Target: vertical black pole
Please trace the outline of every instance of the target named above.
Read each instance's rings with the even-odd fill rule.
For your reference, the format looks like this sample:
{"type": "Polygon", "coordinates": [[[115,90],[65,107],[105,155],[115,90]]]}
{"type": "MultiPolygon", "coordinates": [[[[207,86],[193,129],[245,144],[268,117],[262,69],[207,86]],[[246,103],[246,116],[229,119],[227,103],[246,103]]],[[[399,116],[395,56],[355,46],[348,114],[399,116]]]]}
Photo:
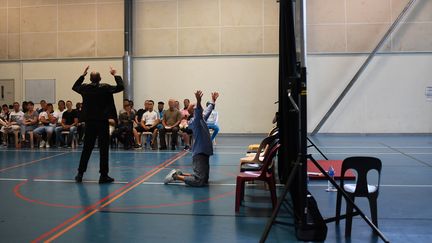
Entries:
{"type": "Polygon", "coordinates": [[[132,67],[132,58],[133,40],[132,36],[133,28],[133,0],[125,0],[124,3],[124,45],[123,68],[123,76],[125,88],[123,95],[123,98],[133,100],[133,81],[132,74],[133,76],[132,67]]]}
{"type": "MultiPolygon", "coordinates": [[[[280,147],[278,159],[278,169],[279,177],[282,183],[285,183],[293,163],[295,162],[298,154],[298,125],[297,114],[292,111],[292,107],[287,95],[288,90],[296,91],[296,84],[295,79],[297,75],[296,72],[296,53],[294,29],[293,4],[292,0],[280,0],[280,11],[279,62],[279,122],[278,120],[281,147],[280,147]]],[[[297,95],[293,94],[293,97],[297,103],[297,95]]]]}
{"type": "Polygon", "coordinates": [[[307,196],[308,192],[307,183],[307,102],[306,104],[307,98],[306,73],[306,69],[304,66],[301,70],[301,79],[300,84],[298,87],[298,93],[299,119],[299,156],[298,160],[300,164],[299,163],[298,179],[299,183],[298,188],[299,192],[297,196],[299,197],[299,207],[301,210],[300,227],[304,226],[307,222],[307,196]]]}

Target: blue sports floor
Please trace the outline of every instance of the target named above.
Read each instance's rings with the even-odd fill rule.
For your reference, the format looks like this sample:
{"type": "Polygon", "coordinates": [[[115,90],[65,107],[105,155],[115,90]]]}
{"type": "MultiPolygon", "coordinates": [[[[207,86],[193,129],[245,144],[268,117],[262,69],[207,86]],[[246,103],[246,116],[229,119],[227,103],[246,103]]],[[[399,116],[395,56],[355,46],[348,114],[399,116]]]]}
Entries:
{"type": "MultiPolygon", "coordinates": [[[[183,151],[158,151],[142,150],[134,151],[110,150],[110,175],[117,180],[113,185],[98,185],[98,151],[93,153],[83,184],[77,184],[73,182],[81,150],[43,149],[26,150],[0,149],[0,242],[35,242],[44,241],[69,242],[258,242],[271,210],[269,194],[261,184],[250,185],[246,188],[245,201],[238,214],[234,213],[235,177],[238,172],[239,158],[243,156],[248,144],[259,142],[263,138],[258,136],[220,136],[215,147],[215,154],[211,159],[211,171],[210,186],[203,188],[190,188],[182,184],[164,185],[160,182],[173,167],[190,172],[191,154],[183,151]]],[[[311,138],[331,160],[339,160],[356,155],[380,157],[383,165],[378,214],[379,228],[391,242],[432,242],[432,161],[432,136],[395,136],[353,136],[319,135],[311,138]]],[[[355,217],[350,240],[344,237],[344,220],[338,228],[332,223],[328,224],[327,242],[381,242],[360,217],[355,217]]],[[[326,192],[326,181],[310,181],[309,189],[315,197],[324,217],[335,216],[336,193],[326,192]]],[[[296,242],[293,228],[283,225],[274,225],[267,242],[296,242]]],[[[369,215],[367,200],[358,199],[357,204],[369,215]]],[[[281,212],[279,220],[290,222],[290,215],[286,212],[281,212]]],[[[322,159],[314,149],[309,149],[316,159],[322,159]]]]}

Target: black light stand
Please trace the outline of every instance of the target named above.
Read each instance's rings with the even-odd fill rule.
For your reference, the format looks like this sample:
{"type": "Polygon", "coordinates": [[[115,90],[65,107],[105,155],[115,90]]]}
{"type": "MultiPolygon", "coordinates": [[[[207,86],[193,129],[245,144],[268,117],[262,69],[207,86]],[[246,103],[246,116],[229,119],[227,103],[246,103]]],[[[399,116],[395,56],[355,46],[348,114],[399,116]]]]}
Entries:
{"type": "MultiPolygon", "coordinates": [[[[303,20],[298,21],[297,25],[303,24],[299,31],[299,39],[303,39],[299,53],[303,55],[297,60],[295,17],[295,0],[280,0],[279,47],[279,136],[281,146],[278,153],[278,169],[280,181],[286,185],[266,225],[260,241],[265,242],[283,203],[290,192],[297,239],[309,241],[325,241],[327,230],[326,223],[333,222],[336,218],[323,219],[313,198],[308,191],[307,184],[307,160],[310,159],[326,178],[333,184],[346,200],[356,210],[352,215],[360,215],[381,238],[385,242],[389,242],[375,225],[363,213],[337,184],[307,151],[308,146],[307,129],[307,93],[305,33],[305,0],[297,0],[301,15],[303,20]]],[[[339,219],[347,218],[343,214],[339,219]]],[[[317,150],[327,159],[319,149],[317,150]]]]}
{"type": "MultiPolygon", "coordinates": [[[[301,134],[299,143],[302,147],[299,154],[296,162],[293,166],[291,171],[285,184],[284,189],[281,195],[278,199],[277,205],[273,211],[271,216],[266,225],[260,240],[261,243],[264,243],[268,236],[273,224],[276,223],[276,218],[283,203],[292,187],[292,182],[297,174],[300,181],[304,179],[301,175],[307,175],[307,172],[302,171],[308,166],[304,166],[309,158],[320,171],[332,184],[345,199],[347,203],[351,205],[356,211],[350,216],[355,216],[360,215],[379,237],[385,242],[390,242],[384,235],[361,210],[337,183],[310,154],[307,154],[307,139],[302,139],[307,137],[301,126],[299,132],[301,134]]],[[[308,208],[306,198],[301,201],[300,205],[305,205],[304,210],[300,216],[299,221],[296,225],[297,229],[297,236],[303,232],[312,233],[311,237],[322,236],[320,232],[315,231],[309,227],[308,230],[308,222],[310,218],[308,218],[308,208]]],[[[297,106],[292,98],[290,89],[288,92],[289,101],[293,103],[292,105],[299,115],[299,120],[304,116],[306,111],[305,107],[301,105],[297,106]]],[[[338,219],[344,219],[348,216],[346,214],[339,217],[334,217],[323,220],[326,223],[334,222],[338,219]]],[[[306,97],[306,86],[302,85],[304,88],[300,94],[300,101],[305,103],[306,97]]],[[[307,192],[307,181],[304,185],[307,192]]],[[[304,120],[299,123],[304,125],[304,120]]],[[[325,237],[320,240],[325,240],[325,237]]],[[[319,240],[316,237],[315,240],[319,240]]]]}

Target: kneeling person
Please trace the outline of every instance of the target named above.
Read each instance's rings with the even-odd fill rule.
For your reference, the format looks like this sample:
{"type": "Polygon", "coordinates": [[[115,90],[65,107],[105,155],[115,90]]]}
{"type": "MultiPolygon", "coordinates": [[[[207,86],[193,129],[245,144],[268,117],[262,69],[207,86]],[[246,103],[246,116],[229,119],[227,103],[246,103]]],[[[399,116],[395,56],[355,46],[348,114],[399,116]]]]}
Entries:
{"type": "Polygon", "coordinates": [[[208,106],[204,112],[201,104],[201,100],[203,95],[202,91],[196,91],[195,96],[197,101],[196,106],[192,105],[189,106],[189,111],[191,115],[193,111],[193,117],[188,122],[188,128],[192,130],[193,136],[195,142],[192,149],[193,156],[193,160],[192,164],[193,168],[193,174],[184,173],[175,169],[170,172],[166,177],[164,181],[165,184],[172,182],[176,180],[184,181],[187,185],[197,187],[208,185],[209,173],[209,158],[213,153],[213,147],[209,131],[207,126],[206,121],[214,108],[216,100],[219,96],[218,92],[212,93],[212,103],[208,106]]]}

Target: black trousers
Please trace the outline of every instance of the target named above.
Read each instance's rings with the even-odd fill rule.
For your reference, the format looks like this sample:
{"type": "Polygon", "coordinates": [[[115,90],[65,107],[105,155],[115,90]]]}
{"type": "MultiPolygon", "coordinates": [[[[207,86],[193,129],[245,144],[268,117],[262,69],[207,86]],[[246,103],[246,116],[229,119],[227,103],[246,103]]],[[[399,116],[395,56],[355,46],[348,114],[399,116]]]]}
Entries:
{"type": "Polygon", "coordinates": [[[83,173],[86,171],[89,159],[94,148],[97,137],[98,139],[98,144],[100,152],[100,171],[99,171],[101,175],[108,175],[109,169],[108,163],[109,157],[109,125],[108,120],[103,120],[101,121],[86,121],[86,125],[83,150],[81,156],[80,162],[78,170],[79,173],[83,173]]]}

